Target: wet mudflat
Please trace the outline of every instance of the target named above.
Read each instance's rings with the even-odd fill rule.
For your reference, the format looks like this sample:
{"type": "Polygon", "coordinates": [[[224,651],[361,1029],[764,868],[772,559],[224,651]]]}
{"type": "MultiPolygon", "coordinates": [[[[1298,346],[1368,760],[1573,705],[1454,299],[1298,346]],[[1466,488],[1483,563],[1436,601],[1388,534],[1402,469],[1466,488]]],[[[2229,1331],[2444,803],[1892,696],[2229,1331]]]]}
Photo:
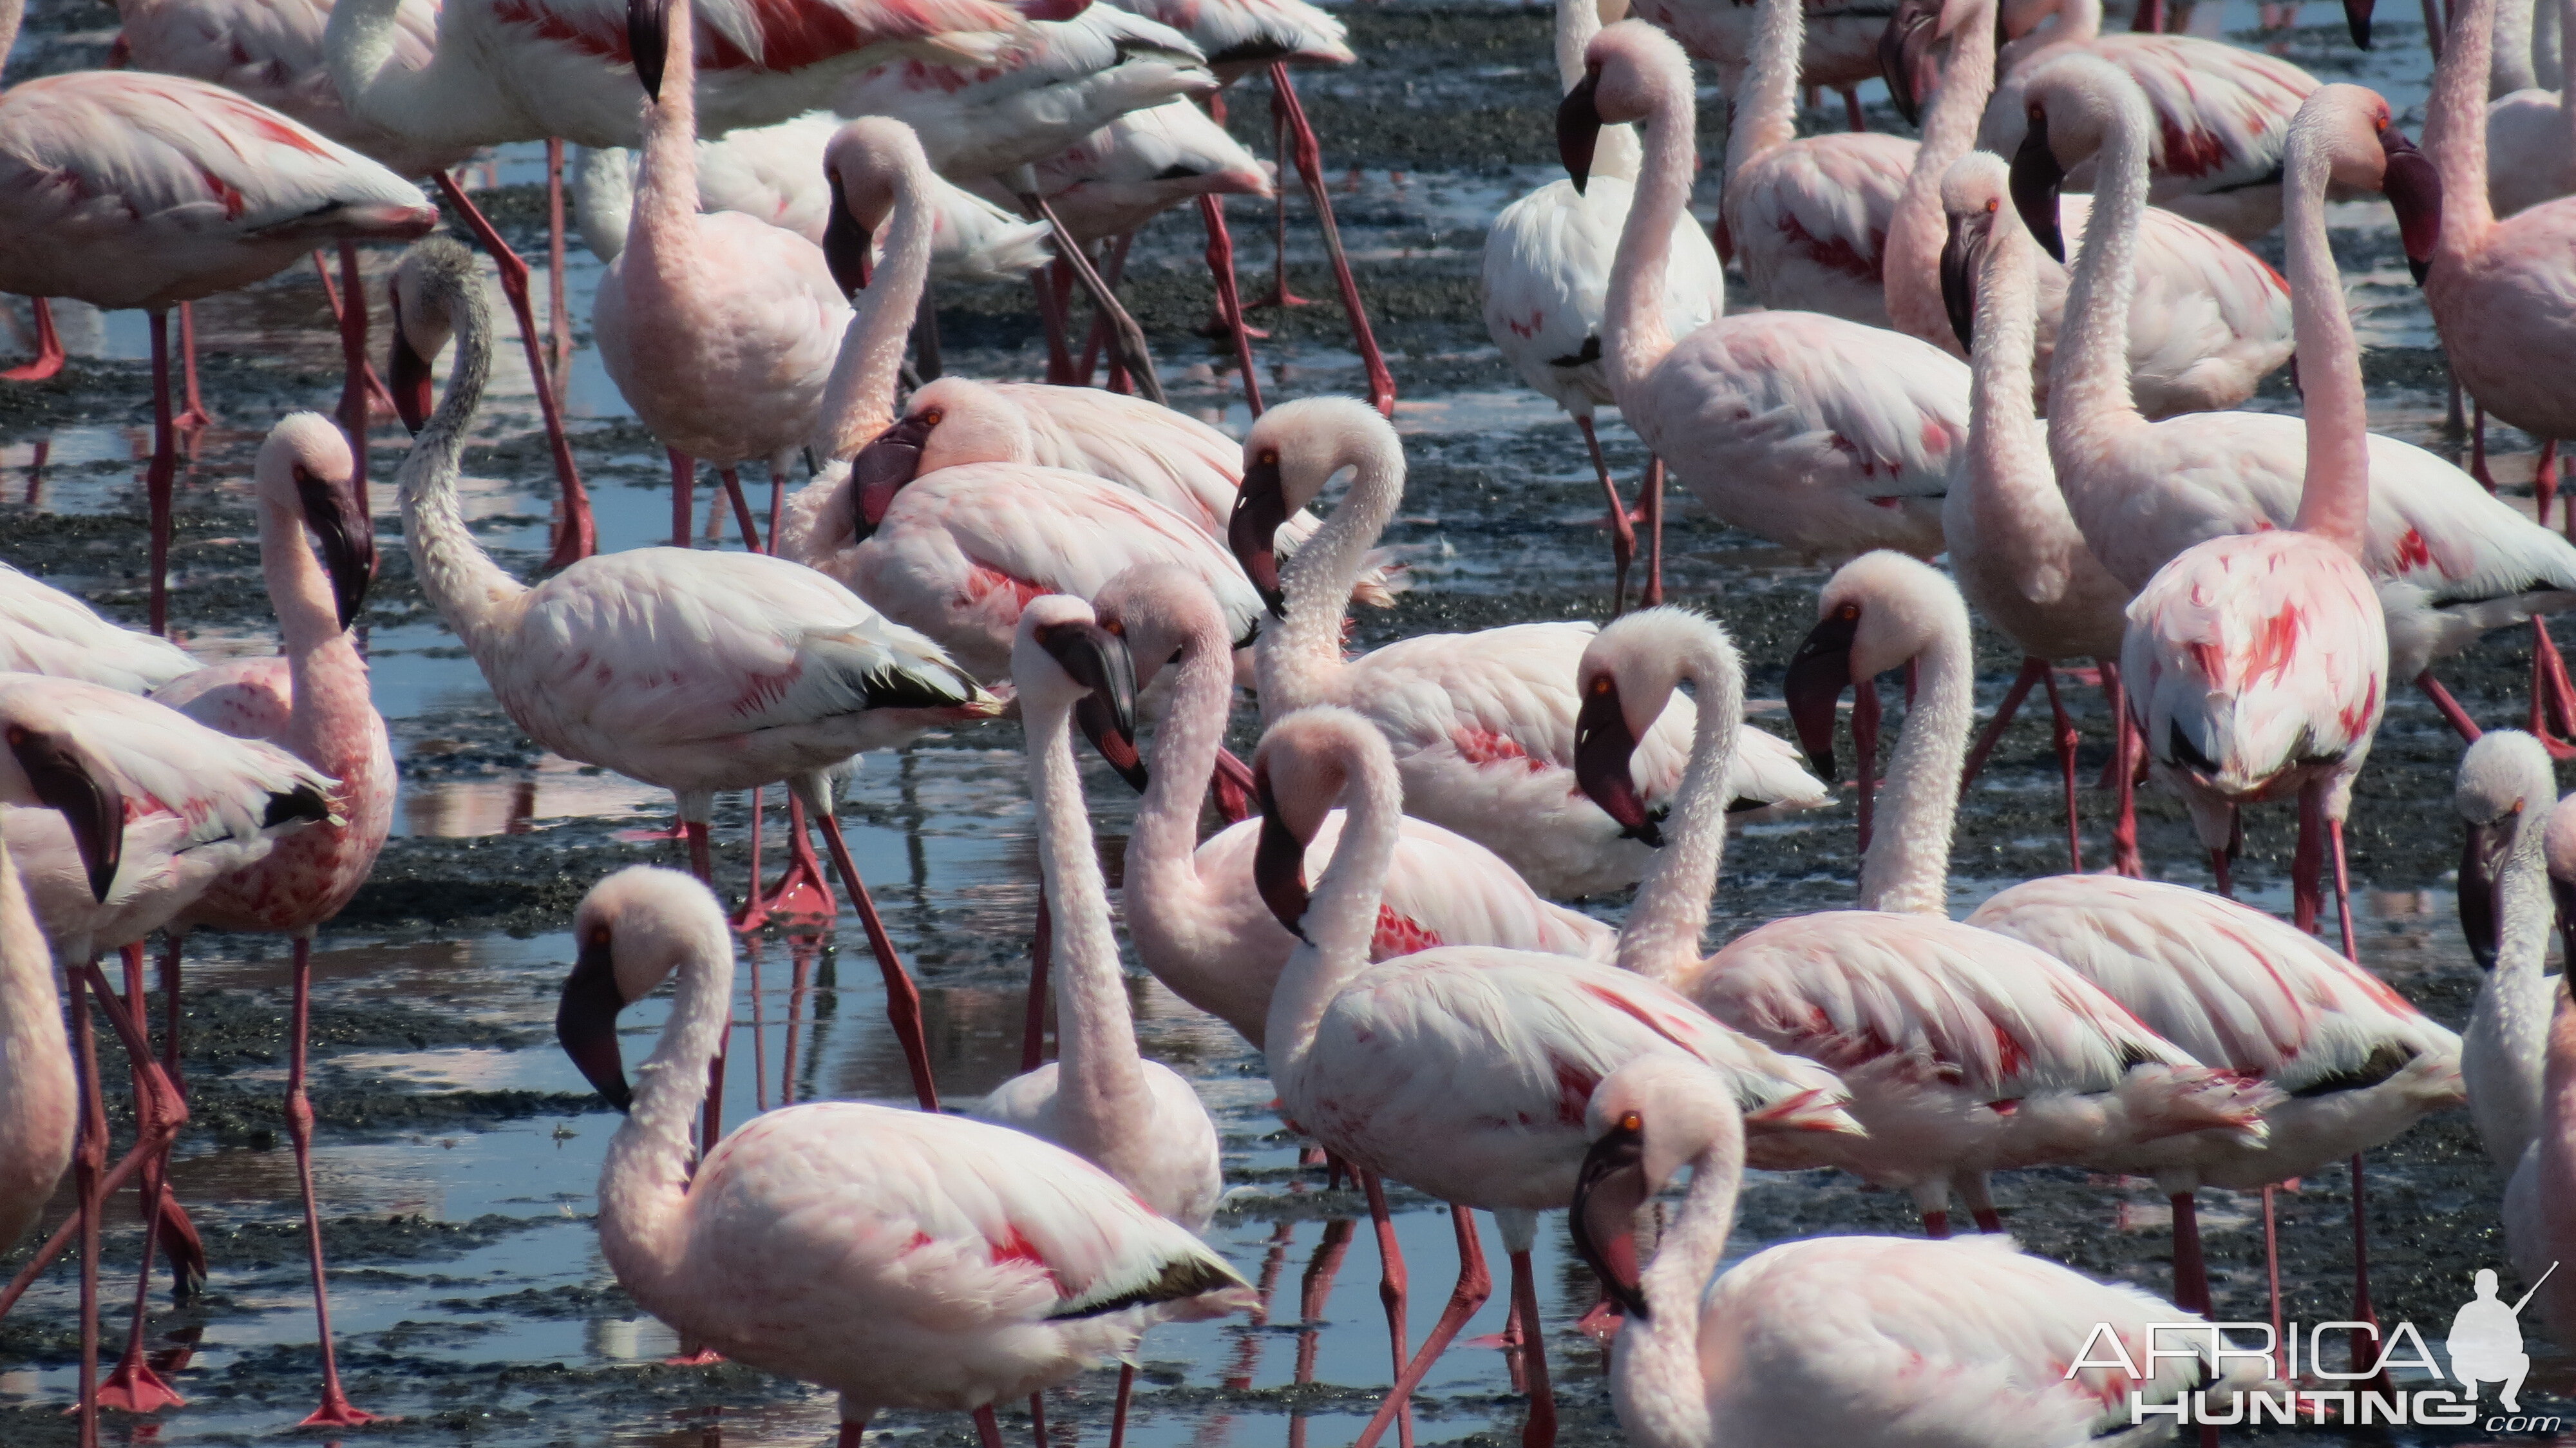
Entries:
{"type": "MultiPolygon", "coordinates": [[[[316,954],[317,1166],[344,1371],[360,1405],[401,1421],[334,1437],[428,1444],[814,1444],[832,1431],[830,1399],[740,1367],[672,1367],[673,1335],[635,1310],[599,1261],[589,1216],[598,1161],[616,1124],[554,1048],[549,1027],[580,893],[618,865],[680,858],[670,843],[632,837],[669,820],[658,792],[545,754],[510,725],[412,583],[389,493],[405,442],[389,422],[373,438],[383,572],[366,614],[376,693],[404,770],[395,839],[316,954]]],[[[1343,224],[1398,380],[1412,475],[1391,540],[1409,548],[1414,591],[1358,622],[1357,641],[1605,612],[1609,573],[1594,487],[1573,430],[1503,368],[1477,320],[1476,256],[1491,212],[1551,175],[1553,79],[1541,10],[1397,5],[1348,12],[1363,65],[1307,84],[1343,224]]],[[[1131,1440],[1146,1447],[1347,1443],[1388,1375],[1374,1251],[1353,1196],[1298,1165],[1255,1051],[1138,973],[1132,994],[1148,1050],[1196,1079],[1224,1134],[1232,1196],[1212,1236],[1269,1298],[1265,1315],[1149,1336],[1131,1440]]],[[[293,1168],[282,1125],[287,955],[283,940],[203,935],[189,947],[184,1060],[194,1115],[175,1173],[213,1259],[208,1292],[183,1308],[154,1288],[148,1346],[190,1405],[149,1419],[110,1419],[115,1441],[195,1445],[281,1438],[312,1406],[316,1373],[293,1168]]],[[[1015,726],[1000,723],[865,761],[842,808],[855,853],[923,990],[942,1091],[962,1102],[1017,1071],[1036,871],[1015,726]]],[[[0,555],[139,622],[149,386],[141,316],[63,310],[76,360],[55,383],[0,388],[0,555]]],[[[301,270],[197,309],[212,426],[195,436],[182,474],[173,612],[182,642],[209,658],[274,649],[247,503],[249,458],[276,416],[336,398],[338,352],[312,275],[301,270]]],[[[2452,916],[2454,736],[2409,692],[2397,696],[2357,796],[2350,838],[2365,961],[2439,1019],[2459,1024],[2477,984],[2452,916]]],[[[836,939],[755,938],[739,978],[726,1107],[729,1121],[794,1098],[909,1099],[864,941],[851,925],[836,939]]],[[[2377,1307],[2438,1341],[2479,1266],[2502,1266],[2498,1186],[2463,1114],[2435,1120],[2372,1157],[2368,1201],[2377,1307]]],[[[2352,204],[2334,213],[2380,430],[2447,450],[2439,353],[2382,207],[2352,204]]],[[[1717,525],[1677,497],[1669,537],[1671,594],[1728,622],[1764,697],[1810,622],[1822,568],[1717,525]]],[[[2032,1251],[2168,1291],[2167,1208],[2150,1184],[2034,1171],[1998,1183],[2011,1228],[2032,1251]]],[[[624,411],[587,342],[593,263],[576,249],[567,273],[578,343],[567,404],[607,550],[668,541],[672,516],[663,454],[624,411]]],[[[2065,862],[2047,733],[2026,713],[1968,799],[1954,862],[1954,908],[2065,862]]],[[[1127,280],[1177,405],[1238,429],[1247,417],[1227,354],[1193,334],[1211,298],[1196,221],[1182,211],[1139,237],[1127,280]]],[[[483,543],[524,574],[543,560],[553,487],[520,354],[505,346],[468,469],[465,505],[483,543]]],[[[1782,913],[1848,904],[1855,867],[1849,798],[1835,808],[1737,833],[1717,899],[1719,939],[1782,913]]],[[[0,1444],[66,1443],[77,1338],[71,1273],[60,1267],[0,1327],[0,1444]]],[[[1423,1388],[1421,1441],[1512,1441],[1523,1412],[1497,1294],[1423,1388]]],[[[2312,1324],[2347,1315],[2352,1197],[2340,1173],[2281,1195],[2289,1315],[2312,1324]]],[[[1736,1250],[1821,1232],[1912,1230],[1903,1199],[1821,1174],[1755,1178],[1736,1250]]],[[[1594,1345],[1572,1331],[1594,1288],[1552,1225],[1538,1253],[1565,1442],[1616,1442],[1594,1345]]],[[[2316,6],[2312,24],[2259,39],[2324,77],[2377,84],[2417,128],[2427,71],[2419,30],[2388,14],[2368,58],[2316,6]]],[[[1023,290],[991,286],[942,296],[948,367],[972,377],[1039,377],[1044,350],[1023,290]]],[[[1339,308],[1328,300],[1265,322],[1261,383],[1272,400],[1360,386],[1339,308]]],[[[2258,1199],[2205,1192],[2202,1221],[2223,1316],[2263,1315],[2258,1199]]],[[[106,5],[38,2],[15,74],[100,63],[116,19],[106,5]]],[[[2481,721],[2514,723],[2524,706],[2528,637],[2506,632],[2444,673],[2481,721]]],[[[1445,1299],[1455,1256],[1442,1207],[1398,1193],[1417,1333],[1445,1299]]],[[[512,148],[481,181],[504,229],[541,259],[536,148],[512,148]]],[[[2290,819],[2254,813],[2239,878],[2251,899],[2285,911],[2290,819]]],[[[2142,799],[2150,873],[2200,885],[2209,877],[2178,806],[2142,799]]],[[[1111,1376],[1099,1373],[1048,1397],[1055,1441],[1105,1441],[1111,1376]]],[[[139,1254],[130,1196],[110,1213],[107,1348],[124,1341],[123,1269],[139,1254]]],[[[1085,775],[1113,883],[1133,798],[1096,764],[1085,775]]],[[[2312,1442],[2491,1442],[2483,1429],[2265,1430],[2312,1442]]],[[[1268,287],[1267,207],[1231,204],[1247,296],[1268,287]]],[[[2526,1406],[2576,1412],[2576,1361],[2542,1352],[2526,1406]]],[[[749,815],[738,798],[718,810],[719,879],[739,891],[749,815]]],[[[1333,297],[1309,228],[1290,231],[1294,290],[1333,297]]],[[[2018,662],[2000,637],[1980,635],[1981,693],[1990,708],[2018,662]]],[[[891,1437],[967,1442],[964,1421],[891,1415],[891,1437]]],[[[2070,695],[2093,769],[2108,752],[2099,695],[2070,695]]],[[[2254,41],[2250,4],[2200,6],[2201,30],[2254,41]]],[[[1255,84],[1232,98],[1237,133],[1267,142],[1266,99],[1255,84]]],[[[2529,441],[2499,429],[2500,477],[2527,493],[2529,441]]],[[[2104,863],[2107,795],[2087,794],[2087,861],[2104,863]]],[[[1603,436],[1626,479],[1643,455],[1615,425],[1603,436]]],[[[1704,96],[1704,154],[1713,155],[1723,109],[1704,96]]],[[[657,1001],[629,1013],[639,1036],[659,1030],[657,1001]]],[[[2278,377],[2255,405],[2297,405],[2278,377]]]]}

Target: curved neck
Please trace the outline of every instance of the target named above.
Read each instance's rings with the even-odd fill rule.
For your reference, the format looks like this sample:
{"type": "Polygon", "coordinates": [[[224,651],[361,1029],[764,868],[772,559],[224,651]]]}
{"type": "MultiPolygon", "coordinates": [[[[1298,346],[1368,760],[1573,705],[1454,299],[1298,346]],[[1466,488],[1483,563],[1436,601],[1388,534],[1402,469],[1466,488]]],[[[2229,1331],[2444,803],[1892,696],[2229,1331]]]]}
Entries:
{"type": "Polygon", "coordinates": [[[2369,507],[2367,406],[2355,339],[2327,232],[2324,210],[2330,170],[2324,126],[2293,127],[2285,153],[2284,214],[2287,277],[2291,290],[2298,375],[2306,421],[2306,472],[2295,527],[2340,545],[2357,560],[2361,556],[2369,507]]]}
{"type": "Polygon", "coordinates": [[[462,517],[455,490],[464,431],[469,426],[489,377],[492,350],[490,316],[476,274],[469,272],[457,278],[446,305],[453,324],[456,356],[442,401],[423,428],[397,474],[397,491],[405,537],[420,587],[442,617],[479,659],[506,610],[529,590],[498,566],[474,540],[462,517]]]}
{"type": "Polygon", "coordinates": [[[1949,168],[1973,149],[1981,118],[1995,84],[1994,0],[1971,0],[1951,32],[1936,92],[1925,115],[1917,158],[1890,220],[1884,251],[1886,275],[1899,283],[1888,288],[1887,303],[1897,328],[1956,354],[1960,349],[1942,301],[1937,265],[1947,232],[1940,187],[1949,168]]]}
{"type": "Polygon", "coordinates": [[[24,0],[0,0],[0,70],[5,70],[5,63],[13,50],[15,41],[23,24],[24,0]]]}
{"type": "Polygon", "coordinates": [[[2078,257],[2072,270],[2054,354],[2049,431],[2053,446],[2092,440],[2104,426],[2139,417],[2130,387],[2127,347],[2137,235],[2146,205],[2148,146],[2146,109],[2142,97],[2115,97],[2096,163],[2094,198],[2078,257]]]}
{"type": "Polygon", "coordinates": [[[2545,793],[2532,801],[2518,818],[2510,850],[2499,879],[2501,916],[2495,974],[2500,979],[2508,975],[2540,977],[2555,913],[2543,843],[2546,829],[2555,805],[2545,793]]]}
{"type": "Polygon", "coordinates": [[[519,113],[475,64],[439,63],[446,47],[442,43],[427,66],[415,69],[403,63],[399,55],[399,0],[341,0],[330,7],[324,37],[326,62],[334,86],[352,113],[369,123],[427,145],[480,145],[515,139],[510,121],[519,113]]]}
{"type": "Polygon", "coordinates": [[[1723,1259],[1735,1215],[1742,1161],[1741,1138],[1731,1133],[1696,1158],[1691,1186],[1655,1252],[1640,1273],[1640,1288],[1650,1311],[1646,1321],[1628,1323],[1617,1339],[1612,1388],[1619,1422],[1646,1448],[1717,1448],[1698,1345],[1705,1289],[1723,1259]]]}
{"type": "Polygon", "coordinates": [[[1127,850],[1125,897],[1131,910],[1171,915],[1191,912],[1207,894],[1195,864],[1197,819],[1223,739],[1234,683],[1231,651],[1217,627],[1189,639],[1175,668],[1172,692],[1154,742],[1149,781],[1135,818],[1127,850]]]}
{"type": "Polygon", "coordinates": [[[1861,909],[1947,916],[1948,865],[1964,758],[1973,719],[1973,666],[1963,610],[1945,613],[1944,623],[1918,658],[1916,700],[1906,717],[1877,810],[1878,822],[1863,862],[1858,902],[1861,909]]]}
{"type": "Polygon", "coordinates": [[[2489,99],[2532,88],[2536,83],[2532,44],[2536,9],[2534,0],[2501,0],[2495,14],[2489,72],[2489,99]]]}
{"type": "Polygon", "coordinates": [[[1285,597],[1285,616],[1259,639],[1255,664],[1265,720],[1319,701],[1328,676],[1341,667],[1344,609],[1367,556],[1401,500],[1405,469],[1400,451],[1373,442],[1359,453],[1344,499],[1281,567],[1281,587],[1285,597]]]}
{"type": "Polygon", "coordinates": [[[602,1249],[618,1278],[648,1310],[656,1310],[655,1290],[684,1255],[688,1188],[693,1166],[693,1135],[708,1086],[708,1065],[723,1042],[731,1017],[733,959],[727,954],[690,955],[680,966],[670,1015],[656,1049],[636,1071],[629,1115],[611,1141],[600,1174],[598,1227],[602,1249]]]}
{"type": "Polygon", "coordinates": [[[259,512],[261,564],[293,684],[288,745],[297,756],[335,775],[346,776],[349,761],[335,756],[352,747],[364,748],[374,732],[365,723],[374,715],[366,667],[346,631],[340,627],[329,578],[307,541],[301,515],[283,506],[263,501],[259,512]]]}
{"type": "MultiPolygon", "coordinates": [[[[1600,0],[1557,0],[1554,42],[1561,91],[1570,91],[1585,75],[1585,50],[1602,28],[1600,0]]],[[[1640,161],[1640,146],[1633,126],[1620,124],[1603,126],[1596,140],[1590,175],[1634,180],[1640,161]]]]}
{"type": "Polygon", "coordinates": [[[1396,852],[1402,809],[1401,783],[1390,765],[1354,758],[1350,784],[1344,793],[1345,821],[1331,860],[1312,892],[1301,926],[1307,940],[1292,951],[1274,991],[1265,1028],[1265,1045],[1275,1081],[1301,1082],[1325,1010],[1356,974],[1367,966],[1385,882],[1396,852]]]}
{"type": "Polygon", "coordinates": [[[2032,531],[2055,525],[2047,541],[2054,543],[2073,535],[2074,525],[2050,464],[2043,432],[2032,411],[2037,299],[2036,244],[2016,220],[1999,217],[1979,270],[1974,316],[1968,498],[1977,537],[2003,549],[2016,540],[2039,543],[2032,531]]]}
{"type": "MultiPolygon", "coordinates": [[[[8,1064],[13,1093],[22,1093],[22,1101],[59,1083],[67,1090],[73,1072],[61,1003],[55,985],[52,955],[26,896],[20,874],[4,843],[0,843],[0,1061],[8,1064]]],[[[0,1129],[0,1139],[11,1135],[0,1129]]]]}
{"type": "Polygon", "coordinates": [[[1029,782],[1036,815],[1038,852],[1050,920],[1053,990],[1059,1019],[1060,1057],[1055,1108],[1059,1143],[1132,1185],[1138,1182],[1112,1164],[1119,1155],[1145,1149],[1151,1108],[1109,916],[1109,905],[1070,741],[1069,705],[1050,702],[1028,712],[1026,749],[1029,782]]]}
{"type": "Polygon", "coordinates": [[[1658,88],[1653,111],[1644,126],[1644,154],[1628,215],[1618,242],[1606,295],[1603,327],[1614,395],[1638,384],[1671,352],[1674,342],[1664,319],[1663,296],[1673,229],[1684,215],[1697,166],[1694,132],[1695,110],[1686,72],[1658,88]]]}
{"type": "Polygon", "coordinates": [[[628,219],[624,267],[646,269],[664,285],[629,291],[649,299],[692,295],[691,281],[709,264],[698,256],[695,220],[698,209],[696,124],[694,102],[694,26],[692,0],[671,0],[667,17],[668,43],[661,92],[646,114],[641,166],[628,219]]]}
{"type": "Polygon", "coordinates": [[[885,245],[869,285],[860,292],[828,382],[814,444],[819,458],[834,460],[851,456],[894,422],[897,387],[905,346],[927,282],[936,217],[928,198],[929,170],[916,156],[907,156],[896,184],[885,245]]]}
{"type": "Polygon", "coordinates": [[[2455,258],[2478,249],[2496,222],[2487,188],[2486,92],[2491,54],[2494,0],[2463,0],[2451,10],[2447,35],[2428,98],[2423,149],[2433,162],[2442,183],[2441,214],[2436,266],[2444,257],[2455,258]]]}
{"type": "Polygon", "coordinates": [[[1795,139],[1795,103],[1804,29],[1804,0],[1759,0],[1746,68],[1735,95],[1725,160],[1725,173],[1729,182],[1749,163],[1795,139]]]}
{"type": "Polygon", "coordinates": [[[1665,845],[1638,890],[1618,940],[1618,964],[1623,968],[1668,983],[1698,967],[1711,897],[1722,865],[1729,799],[1728,776],[1737,747],[1743,709],[1741,675],[1731,648],[1703,636],[1680,666],[1681,676],[1694,683],[1697,711],[1693,745],[1685,772],[1674,796],[1665,845]]]}

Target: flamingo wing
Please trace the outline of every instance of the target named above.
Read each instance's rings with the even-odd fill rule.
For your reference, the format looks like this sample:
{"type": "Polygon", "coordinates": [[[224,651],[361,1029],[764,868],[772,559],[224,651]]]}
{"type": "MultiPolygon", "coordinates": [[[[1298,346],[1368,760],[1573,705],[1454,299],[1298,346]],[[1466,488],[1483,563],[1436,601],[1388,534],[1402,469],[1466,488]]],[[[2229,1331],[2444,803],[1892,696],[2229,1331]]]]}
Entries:
{"type": "Polygon", "coordinates": [[[1241,484],[1242,444],[1203,422],[1141,398],[1090,387],[1067,387],[1028,383],[1000,383],[995,389],[1019,406],[1030,427],[1036,462],[1044,466],[1086,473],[1124,485],[1193,521],[1212,537],[1221,538],[1241,484]]]}
{"type": "Polygon", "coordinates": [[[1885,321],[1883,292],[1871,312],[1870,294],[1879,290],[1886,237],[1896,201],[1908,181],[1917,143],[1877,133],[1840,133],[1802,139],[1764,155],[1741,168],[1726,189],[1725,223],[1735,252],[1744,258],[1751,284],[1767,306],[1819,309],[1875,326],[1885,321]],[[1809,270],[1840,285],[1826,291],[1807,278],[1809,270]]]}
{"type": "Polygon", "coordinates": [[[168,813],[185,826],[175,847],[262,839],[287,823],[324,818],[337,782],[269,743],[228,737],[162,704],[83,681],[26,674],[0,674],[0,714],[19,724],[66,733],[125,797],[127,817],[168,813]]]}
{"type": "Polygon", "coordinates": [[[0,671],[79,679],[129,693],[145,694],[201,666],[181,648],[153,635],[111,624],[79,599],[0,562],[0,671]]]}
{"type": "Polygon", "coordinates": [[[281,655],[226,661],[200,668],[151,693],[150,698],[228,736],[239,739],[256,739],[283,745],[294,715],[291,665],[281,655]]]}
{"type": "MultiPolygon", "coordinates": [[[[708,0],[694,8],[697,66],[704,72],[783,72],[870,54],[912,55],[941,60],[969,57],[989,59],[1005,39],[1023,33],[1026,24],[1015,10],[988,0],[817,0],[792,6],[769,0],[708,0]]],[[[565,48],[615,64],[632,65],[625,6],[621,0],[451,0],[441,28],[458,23],[457,11],[471,4],[481,12],[474,19],[492,26],[500,43],[519,49],[565,48]]]]}
{"type": "Polygon", "coordinates": [[[1356,61],[1341,20],[1304,0],[1114,0],[1122,8],[1189,35],[1206,53],[1210,64],[1224,71],[1278,61],[1294,65],[1345,65],[1356,61]]]}

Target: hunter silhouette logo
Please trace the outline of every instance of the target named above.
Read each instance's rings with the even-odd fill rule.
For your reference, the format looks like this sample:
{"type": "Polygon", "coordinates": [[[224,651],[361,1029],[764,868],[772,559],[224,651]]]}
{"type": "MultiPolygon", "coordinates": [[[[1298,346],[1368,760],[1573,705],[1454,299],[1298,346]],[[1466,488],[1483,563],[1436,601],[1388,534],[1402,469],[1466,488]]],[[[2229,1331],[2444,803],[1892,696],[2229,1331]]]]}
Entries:
{"type": "Polygon", "coordinates": [[[2530,1357],[2523,1347],[2519,1314],[2559,1265],[2554,1262],[2522,1297],[2508,1307],[2497,1298],[2498,1275],[2491,1269],[2481,1269],[2475,1277],[2475,1297],[2457,1311],[2445,1344],[2452,1363],[2453,1377],[2474,1397],[2486,1381],[2501,1384],[2499,1401],[2508,1412],[2519,1413],[2518,1393],[2530,1369],[2530,1357]]]}

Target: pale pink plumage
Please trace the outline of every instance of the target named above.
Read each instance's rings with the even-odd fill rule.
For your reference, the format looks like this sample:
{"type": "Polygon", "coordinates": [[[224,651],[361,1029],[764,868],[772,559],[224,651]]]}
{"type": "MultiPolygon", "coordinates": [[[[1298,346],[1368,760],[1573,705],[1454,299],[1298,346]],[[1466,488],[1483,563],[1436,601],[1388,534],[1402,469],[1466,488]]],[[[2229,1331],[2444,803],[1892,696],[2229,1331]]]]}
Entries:
{"type": "Polygon", "coordinates": [[[1116,0],[1118,6],[1188,35],[1209,58],[1210,67],[1222,84],[1230,84],[1245,74],[1280,61],[1292,66],[1349,65],[1355,61],[1343,23],[1329,12],[1302,0],[1116,0]]]}
{"type": "Polygon", "coordinates": [[[2551,1265],[2560,1267],[2540,1288],[2540,1307],[2554,1335],[2562,1342],[2576,1335],[2576,1285],[2570,1285],[2568,1265],[2576,1262],[2576,1233],[2565,1205],[2576,1188],[2576,1002],[2571,1000],[2565,975],[2555,988],[2544,1073],[2544,1111],[2539,1134],[2508,1182],[2503,1215],[2507,1254],[2526,1284],[2537,1284],[2551,1265]]]}
{"type": "MultiPolygon", "coordinates": [[[[41,1214],[67,1167],[76,1133],[78,1085],[55,983],[52,953],[33,916],[4,835],[0,833],[0,1076],[10,1087],[0,1099],[0,1251],[9,1250],[41,1214]]],[[[34,804],[0,806],[0,819],[34,804]]]]}
{"type": "MultiPolygon", "coordinates": [[[[1127,113],[1043,158],[1031,169],[1039,192],[1073,235],[1084,244],[1130,232],[1165,211],[1201,196],[1243,195],[1266,199],[1273,195],[1272,179],[1263,164],[1189,99],[1178,99],[1127,113]]],[[[973,182],[976,193],[999,198],[1009,192],[999,179],[973,182]]]]}
{"type": "MultiPolygon", "coordinates": [[[[1879,76],[1877,45],[1888,18],[1884,7],[1848,0],[1806,0],[1797,79],[1800,86],[1850,89],[1879,76]]],[[[1640,0],[1628,13],[1670,33],[1694,58],[1712,65],[1726,90],[1746,66],[1756,44],[1757,8],[1740,0],[1640,0]]]]}
{"type": "Polygon", "coordinates": [[[177,645],[150,634],[118,626],[98,616],[84,601],[0,561],[0,672],[23,672],[78,679],[129,693],[144,694],[202,665],[177,645]]]}

